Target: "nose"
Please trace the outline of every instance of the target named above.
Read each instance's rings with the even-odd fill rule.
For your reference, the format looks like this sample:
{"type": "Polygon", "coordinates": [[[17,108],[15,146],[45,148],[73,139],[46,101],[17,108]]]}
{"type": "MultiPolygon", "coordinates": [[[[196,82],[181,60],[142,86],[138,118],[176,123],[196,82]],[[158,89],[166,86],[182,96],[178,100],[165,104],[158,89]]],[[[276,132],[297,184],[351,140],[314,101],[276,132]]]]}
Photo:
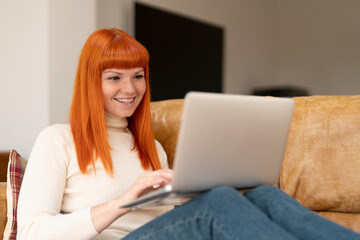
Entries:
{"type": "Polygon", "coordinates": [[[122,87],[122,91],[125,93],[130,94],[134,93],[136,90],[136,89],[133,82],[131,78],[127,78],[123,83],[122,87]]]}

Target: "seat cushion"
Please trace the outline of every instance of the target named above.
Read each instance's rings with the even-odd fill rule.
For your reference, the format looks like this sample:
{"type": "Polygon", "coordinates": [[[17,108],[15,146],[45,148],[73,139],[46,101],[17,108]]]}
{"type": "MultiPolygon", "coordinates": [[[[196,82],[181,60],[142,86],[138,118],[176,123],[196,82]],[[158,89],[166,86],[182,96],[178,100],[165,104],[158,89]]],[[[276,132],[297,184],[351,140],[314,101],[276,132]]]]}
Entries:
{"type": "Polygon", "coordinates": [[[332,221],[337,223],[354,231],[360,234],[360,213],[349,213],[331,212],[321,211],[316,213],[320,214],[319,215],[332,221]]]}

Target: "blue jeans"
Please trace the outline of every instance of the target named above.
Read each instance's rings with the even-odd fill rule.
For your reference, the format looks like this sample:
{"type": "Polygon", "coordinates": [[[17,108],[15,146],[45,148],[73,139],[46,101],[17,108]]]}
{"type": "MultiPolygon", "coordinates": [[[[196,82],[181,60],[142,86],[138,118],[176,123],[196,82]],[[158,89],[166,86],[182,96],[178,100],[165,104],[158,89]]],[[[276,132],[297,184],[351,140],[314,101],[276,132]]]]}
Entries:
{"type": "Polygon", "coordinates": [[[309,240],[313,239],[340,240],[360,239],[360,235],[352,231],[321,217],[300,205],[297,201],[277,188],[269,186],[260,186],[242,195],[232,188],[228,187],[217,187],[189,201],[181,206],[155,219],[129,234],[124,239],[128,240],[133,239],[154,239],[158,240],[167,239],[220,239],[224,240],[229,239],[274,239],[278,240],[283,239],[304,239],[309,240]]]}

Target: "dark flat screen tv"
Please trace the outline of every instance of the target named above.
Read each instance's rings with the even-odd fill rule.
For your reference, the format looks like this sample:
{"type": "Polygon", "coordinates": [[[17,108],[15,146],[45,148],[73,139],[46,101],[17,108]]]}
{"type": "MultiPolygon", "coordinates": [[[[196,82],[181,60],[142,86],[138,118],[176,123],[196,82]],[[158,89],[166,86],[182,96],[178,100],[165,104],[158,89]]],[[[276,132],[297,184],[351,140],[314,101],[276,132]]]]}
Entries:
{"type": "Polygon", "coordinates": [[[185,94],[190,91],[222,92],[223,47],[223,29],[212,24],[193,19],[177,14],[140,3],[135,2],[135,38],[146,47],[150,55],[150,80],[152,101],[156,101],[170,99],[184,98],[185,94]]]}

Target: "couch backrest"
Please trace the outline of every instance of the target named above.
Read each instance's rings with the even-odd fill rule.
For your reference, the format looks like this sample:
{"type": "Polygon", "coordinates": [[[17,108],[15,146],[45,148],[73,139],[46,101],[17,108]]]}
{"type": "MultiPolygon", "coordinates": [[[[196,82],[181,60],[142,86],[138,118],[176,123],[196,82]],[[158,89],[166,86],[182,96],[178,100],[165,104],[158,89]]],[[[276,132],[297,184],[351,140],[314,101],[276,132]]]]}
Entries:
{"type": "Polygon", "coordinates": [[[155,137],[162,145],[167,154],[168,158],[169,166],[172,167],[173,163],[174,156],[180,124],[183,109],[184,99],[177,99],[175,100],[168,100],[155,102],[151,102],[151,110],[153,126],[155,137]]]}
{"type": "Polygon", "coordinates": [[[345,212],[360,212],[360,96],[313,96],[295,98],[295,107],[284,159],[280,180],[280,187],[286,192],[293,196],[308,208],[315,210],[321,210],[345,212]]]}
{"type": "MultiPolygon", "coordinates": [[[[360,96],[312,96],[294,98],[295,106],[280,178],[280,187],[307,207],[314,210],[338,211],[343,212],[360,212],[360,96]]],[[[183,106],[183,99],[151,102],[154,132],[156,138],[163,146],[168,155],[169,165],[172,166],[183,106]]]]}

